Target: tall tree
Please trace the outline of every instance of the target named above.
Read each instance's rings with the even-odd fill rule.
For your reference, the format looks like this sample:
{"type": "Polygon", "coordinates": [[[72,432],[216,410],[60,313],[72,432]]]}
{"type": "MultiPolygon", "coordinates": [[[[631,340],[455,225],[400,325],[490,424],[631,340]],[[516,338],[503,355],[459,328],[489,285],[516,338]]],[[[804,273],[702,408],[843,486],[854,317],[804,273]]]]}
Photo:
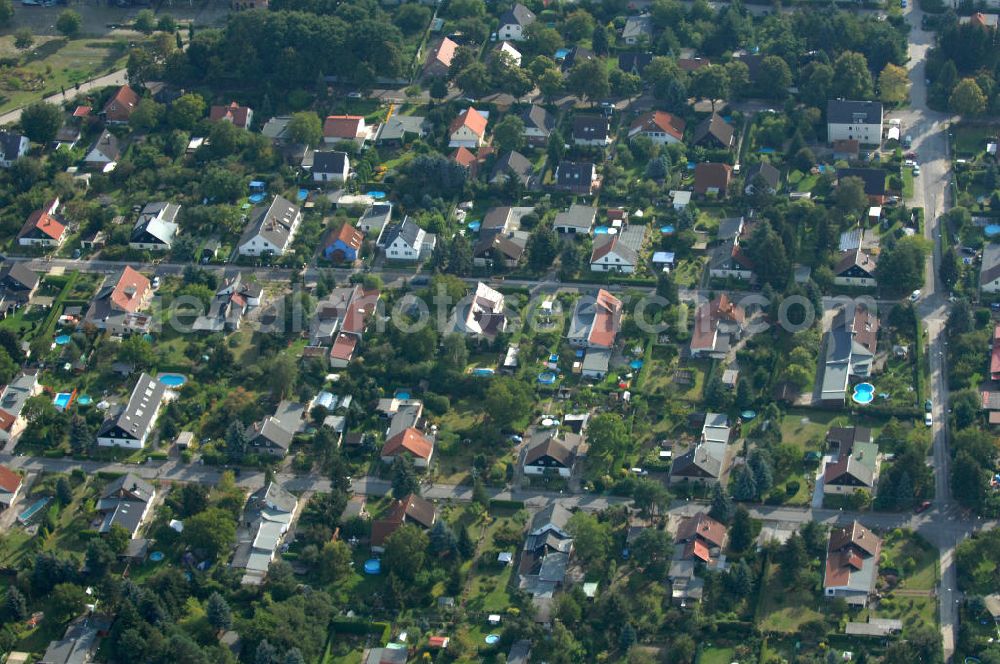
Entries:
{"type": "Polygon", "coordinates": [[[731,498],[729,497],[721,483],[717,483],[713,488],[713,492],[711,506],[709,513],[711,517],[724,524],[728,524],[734,516],[735,506],[731,498]]]}
{"type": "Polygon", "coordinates": [[[397,457],[392,466],[392,488],[394,497],[400,499],[411,494],[420,494],[420,482],[411,460],[404,456],[397,457]]]}
{"type": "Polygon", "coordinates": [[[225,599],[217,592],[213,592],[208,599],[205,607],[206,617],[210,625],[217,631],[227,630],[232,627],[233,622],[231,609],[225,599]]]}
{"type": "Polygon", "coordinates": [[[31,141],[45,145],[52,141],[63,124],[63,115],[61,109],[56,105],[42,101],[38,101],[29,105],[23,109],[20,118],[21,126],[25,134],[31,141]]]}
{"type": "Polygon", "coordinates": [[[964,115],[973,116],[982,114],[986,110],[987,97],[975,79],[969,78],[964,78],[954,87],[949,98],[949,107],[953,112],[964,115]]]}
{"type": "Polygon", "coordinates": [[[610,84],[608,71],[602,60],[596,58],[576,63],[570,70],[566,80],[567,88],[581,99],[593,102],[599,99],[607,97],[610,92],[610,84]]]}
{"type": "Polygon", "coordinates": [[[427,533],[411,524],[405,524],[387,538],[385,542],[384,562],[387,568],[404,581],[412,582],[418,573],[422,570],[429,544],[429,539],[427,533]]]}
{"type": "Polygon", "coordinates": [[[909,91],[909,80],[907,71],[902,67],[889,63],[883,69],[879,75],[879,96],[882,101],[892,103],[904,103],[908,97],[909,91]]]}
{"type": "Polygon", "coordinates": [[[524,124],[520,117],[512,114],[507,116],[496,125],[493,130],[494,142],[497,147],[503,151],[518,150],[523,146],[525,141],[524,132],[524,124]]]}
{"type": "Polygon", "coordinates": [[[863,54],[851,51],[845,51],[838,56],[834,63],[834,75],[832,83],[835,96],[851,99],[862,99],[871,98],[873,91],[872,77],[867,60],[863,54]]]}
{"type": "Polygon", "coordinates": [[[313,147],[317,146],[322,142],[323,136],[322,123],[316,113],[311,111],[301,111],[293,114],[287,125],[287,131],[288,135],[293,142],[313,147]]]}

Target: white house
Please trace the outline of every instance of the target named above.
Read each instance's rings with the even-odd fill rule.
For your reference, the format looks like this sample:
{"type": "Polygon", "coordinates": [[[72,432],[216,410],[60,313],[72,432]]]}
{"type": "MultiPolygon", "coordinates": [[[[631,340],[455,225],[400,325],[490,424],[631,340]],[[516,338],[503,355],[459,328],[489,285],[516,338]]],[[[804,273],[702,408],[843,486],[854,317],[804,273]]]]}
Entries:
{"type": "Polygon", "coordinates": [[[143,449],[154,426],[166,389],[162,383],[143,372],[140,376],[127,404],[105,420],[98,432],[97,441],[100,447],[124,447],[130,449],[143,449]]]}
{"type": "Polygon", "coordinates": [[[66,224],[55,216],[61,201],[55,197],[42,208],[31,213],[18,234],[17,238],[19,246],[43,246],[53,248],[61,245],[67,234],[66,224]]]}
{"type": "Polygon", "coordinates": [[[387,228],[383,237],[384,248],[386,257],[390,260],[411,261],[417,261],[430,255],[436,243],[436,236],[427,232],[416,224],[410,217],[406,216],[401,223],[393,225],[387,228]]]}
{"type": "Polygon", "coordinates": [[[336,151],[316,151],[313,156],[313,163],[311,169],[314,182],[321,183],[330,182],[341,183],[347,180],[350,170],[350,165],[347,153],[336,151]]]}
{"type": "Polygon", "coordinates": [[[133,249],[155,251],[169,251],[179,230],[177,219],[180,209],[180,205],[164,202],[154,202],[146,205],[142,210],[134,226],[129,245],[133,249]]]}
{"type": "Polygon", "coordinates": [[[591,261],[591,270],[601,272],[618,272],[630,274],[634,272],[639,262],[639,257],[646,234],[646,226],[636,225],[630,225],[621,233],[597,235],[594,240],[591,261]]]}
{"type": "Polygon", "coordinates": [[[541,476],[546,474],[557,475],[564,478],[569,478],[572,474],[573,468],[577,458],[579,449],[584,439],[580,434],[568,432],[560,432],[556,428],[537,430],[528,442],[522,467],[525,475],[541,476]]]}
{"type": "Polygon", "coordinates": [[[0,167],[8,168],[18,159],[24,156],[27,152],[29,145],[28,137],[15,133],[3,131],[0,134],[0,167]]]}
{"type": "Polygon", "coordinates": [[[516,3],[512,8],[506,11],[501,15],[499,23],[499,28],[497,32],[498,39],[505,41],[511,40],[516,41],[522,41],[526,39],[524,32],[525,28],[536,20],[536,16],[526,7],[520,3],[516,3]]]}
{"type": "Polygon", "coordinates": [[[881,144],[883,124],[883,103],[872,101],[830,100],[827,107],[827,123],[828,133],[827,140],[831,143],[844,140],[858,140],[861,144],[876,145],[881,144]]]}
{"type": "Polygon", "coordinates": [[[268,207],[260,207],[253,211],[251,221],[238,243],[238,253],[244,256],[283,255],[290,245],[302,219],[302,213],[298,206],[277,195],[268,207]]]}
{"type": "Polygon", "coordinates": [[[471,107],[469,107],[457,116],[449,128],[449,147],[454,148],[464,147],[468,149],[475,149],[483,145],[486,132],[487,118],[484,114],[471,107]]]}
{"type": "Polygon", "coordinates": [[[984,247],[980,272],[980,291],[984,293],[995,293],[1000,292],[1000,243],[991,242],[984,247]]]}
{"type": "Polygon", "coordinates": [[[630,126],[628,136],[631,141],[639,136],[644,136],[650,139],[654,144],[665,145],[682,142],[686,125],[684,120],[670,113],[662,111],[654,111],[640,115],[630,126]]]}

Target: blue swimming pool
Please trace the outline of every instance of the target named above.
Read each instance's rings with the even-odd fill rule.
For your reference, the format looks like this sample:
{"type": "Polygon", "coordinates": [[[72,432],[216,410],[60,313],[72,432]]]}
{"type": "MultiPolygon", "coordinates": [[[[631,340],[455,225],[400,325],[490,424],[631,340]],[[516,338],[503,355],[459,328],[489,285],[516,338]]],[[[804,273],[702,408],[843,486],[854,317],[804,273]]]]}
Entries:
{"type": "Polygon", "coordinates": [[[51,498],[48,496],[37,501],[18,516],[18,521],[25,524],[36,514],[50,502],[51,498]]]}
{"type": "Polygon", "coordinates": [[[550,385],[556,383],[557,375],[553,372],[543,372],[539,374],[537,379],[539,384],[550,385]]]}
{"type": "Polygon", "coordinates": [[[875,389],[873,385],[869,383],[861,383],[855,386],[852,398],[856,403],[863,404],[868,404],[872,402],[874,398],[874,393],[875,389]]]}
{"type": "Polygon", "coordinates": [[[496,634],[488,634],[484,639],[485,643],[489,645],[494,645],[500,641],[500,636],[496,634]]]}
{"type": "Polygon", "coordinates": [[[470,221],[467,225],[469,229],[474,232],[478,232],[481,227],[481,221],[470,221]]]}
{"type": "Polygon", "coordinates": [[[401,390],[395,393],[395,398],[401,400],[408,400],[410,397],[410,392],[401,390]]]}
{"type": "Polygon", "coordinates": [[[309,193],[307,189],[299,189],[297,195],[297,199],[300,201],[305,201],[307,198],[309,193]]]}
{"type": "Polygon", "coordinates": [[[755,411],[751,410],[745,410],[740,413],[741,418],[747,421],[754,419],[757,415],[755,411]]]}
{"type": "Polygon", "coordinates": [[[381,565],[380,560],[376,559],[368,559],[364,564],[364,573],[371,575],[379,574],[381,570],[381,565]]]}
{"type": "Polygon", "coordinates": [[[165,556],[164,552],[158,551],[154,551],[149,555],[149,559],[154,562],[159,562],[163,560],[165,556]]]}
{"type": "Polygon", "coordinates": [[[256,193],[258,194],[253,194],[248,197],[249,201],[254,204],[262,202],[264,200],[265,194],[261,193],[256,193]]]}
{"type": "Polygon", "coordinates": [[[185,384],[187,381],[186,377],[180,374],[172,373],[163,373],[158,376],[157,379],[160,383],[169,387],[179,387],[185,384]]]}
{"type": "Polygon", "coordinates": [[[63,334],[65,335],[60,335],[54,338],[57,345],[64,345],[68,344],[71,340],[71,336],[63,334]]]}
{"type": "Polygon", "coordinates": [[[775,148],[767,147],[762,147],[757,151],[761,154],[773,154],[777,151],[776,150],[775,148]]]}
{"type": "Polygon", "coordinates": [[[63,410],[69,405],[72,399],[72,393],[60,392],[54,396],[53,403],[57,409],[63,410]]]}
{"type": "Polygon", "coordinates": [[[386,198],[386,193],[382,191],[372,191],[367,194],[376,200],[381,200],[386,198]]]}
{"type": "Polygon", "coordinates": [[[643,364],[643,360],[637,359],[632,361],[631,361],[629,365],[631,369],[637,370],[642,368],[643,364]]]}
{"type": "Polygon", "coordinates": [[[92,398],[88,395],[80,395],[77,399],[77,404],[85,406],[92,404],[92,398]]]}
{"type": "Polygon", "coordinates": [[[985,236],[992,237],[1000,234],[1000,225],[994,224],[989,224],[984,229],[985,236]]]}
{"type": "Polygon", "coordinates": [[[594,230],[595,235],[603,235],[609,233],[609,227],[605,226],[597,226],[594,230]]]}
{"type": "Polygon", "coordinates": [[[660,227],[660,231],[662,234],[669,235],[673,234],[675,231],[675,227],[672,225],[665,225],[660,227]]]}
{"type": "Polygon", "coordinates": [[[479,367],[472,369],[471,374],[475,376],[485,377],[494,375],[495,371],[493,368],[482,367],[479,367]]]}

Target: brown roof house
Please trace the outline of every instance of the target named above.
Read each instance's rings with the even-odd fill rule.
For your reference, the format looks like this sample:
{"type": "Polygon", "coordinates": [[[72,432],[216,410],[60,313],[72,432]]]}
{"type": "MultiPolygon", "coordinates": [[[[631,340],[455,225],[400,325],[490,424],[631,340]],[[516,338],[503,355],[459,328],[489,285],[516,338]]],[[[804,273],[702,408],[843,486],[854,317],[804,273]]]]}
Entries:
{"type": "Polygon", "coordinates": [[[248,130],[252,122],[253,112],[251,108],[245,106],[241,106],[234,101],[227,105],[211,106],[209,118],[212,121],[223,121],[228,122],[241,129],[248,130]]]}
{"type": "Polygon", "coordinates": [[[728,533],[726,526],[712,518],[706,513],[702,512],[695,516],[684,519],[678,527],[675,539],[676,543],[684,546],[680,555],[680,559],[695,559],[707,564],[717,559],[726,545],[728,533]]]}
{"type": "Polygon", "coordinates": [[[686,124],[684,120],[670,113],[662,111],[653,111],[641,115],[634,121],[630,127],[628,134],[630,141],[639,136],[644,136],[648,138],[655,144],[664,145],[682,142],[686,124]]]}
{"type": "Polygon", "coordinates": [[[583,295],[578,298],[573,312],[568,335],[568,342],[574,347],[606,349],[612,348],[621,325],[622,309],[622,302],[606,290],[600,289],[595,296],[583,295]]]}
{"type": "Polygon", "coordinates": [[[878,574],[879,557],[882,543],[880,538],[855,520],[851,525],[831,531],[828,545],[824,579],[824,596],[829,597],[837,597],[845,599],[850,606],[865,606],[874,589],[878,574]]]}
{"type": "Polygon", "coordinates": [[[437,47],[430,54],[424,68],[424,76],[447,76],[458,45],[457,43],[445,36],[437,47]]]}
{"type": "Polygon", "coordinates": [[[434,451],[434,441],[419,430],[413,427],[408,427],[385,440],[381,453],[381,460],[386,463],[391,463],[399,456],[409,456],[417,468],[425,468],[429,467],[434,451]]]}
{"type": "Polygon", "coordinates": [[[4,510],[8,508],[15,502],[22,487],[22,481],[20,476],[5,466],[0,465],[0,510],[4,510]]]}
{"type": "Polygon", "coordinates": [[[425,529],[429,529],[434,526],[437,517],[434,505],[428,501],[414,494],[410,494],[402,499],[394,502],[383,518],[373,521],[370,542],[372,550],[378,552],[384,551],[384,544],[386,539],[403,525],[409,523],[425,529]]]}
{"type": "Polygon", "coordinates": [[[105,105],[102,113],[106,122],[110,124],[122,124],[127,123],[131,115],[134,111],[140,101],[140,97],[132,88],[127,85],[122,85],[115,93],[105,105]]]}
{"type": "Polygon", "coordinates": [[[694,193],[702,195],[712,195],[720,197],[726,197],[732,178],[732,168],[729,164],[717,163],[700,163],[695,166],[694,181],[694,193]]]}
{"type": "Polygon", "coordinates": [[[522,466],[524,474],[537,476],[556,475],[560,477],[569,478],[572,474],[574,466],[585,450],[585,438],[578,433],[562,432],[555,428],[536,430],[529,440],[523,460],[522,466]]]}
{"type": "Polygon", "coordinates": [[[94,297],[84,319],[99,328],[117,334],[132,332],[148,332],[153,318],[143,312],[148,306],[152,298],[153,292],[149,279],[130,266],[126,266],[116,278],[109,278],[94,297]]]}
{"type": "Polygon", "coordinates": [[[827,494],[852,494],[858,490],[866,490],[874,494],[878,479],[880,460],[878,446],[872,442],[871,430],[866,427],[834,427],[828,432],[827,439],[832,448],[831,460],[826,465],[823,476],[823,492],[827,494]]]}
{"type": "Polygon", "coordinates": [[[730,469],[731,459],[728,444],[731,433],[727,418],[724,414],[707,413],[700,440],[683,454],[675,459],[672,466],[669,480],[671,484],[686,482],[696,482],[712,485],[724,481],[730,469]]]}
{"type": "Polygon", "coordinates": [[[691,357],[701,357],[724,358],[729,351],[733,342],[740,338],[746,323],[745,311],[730,300],[725,293],[717,298],[699,306],[695,314],[695,323],[690,344],[691,357]]]}
{"type": "Polygon", "coordinates": [[[695,128],[693,143],[697,145],[702,145],[712,148],[730,149],[734,146],[735,131],[733,127],[727,123],[717,113],[713,113],[695,128]]]}

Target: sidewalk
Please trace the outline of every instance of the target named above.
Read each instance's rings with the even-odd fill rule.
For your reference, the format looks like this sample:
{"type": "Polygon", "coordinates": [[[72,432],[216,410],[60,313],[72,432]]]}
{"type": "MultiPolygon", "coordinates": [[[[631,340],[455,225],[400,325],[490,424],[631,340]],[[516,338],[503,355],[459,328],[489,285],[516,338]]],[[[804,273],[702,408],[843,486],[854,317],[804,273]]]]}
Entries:
{"type": "MultiPolygon", "coordinates": [[[[44,98],[43,101],[56,104],[60,104],[74,98],[79,94],[95,89],[113,85],[117,86],[124,85],[127,81],[127,73],[125,69],[121,69],[85,82],[67,89],[65,93],[58,93],[44,98]]],[[[0,116],[0,125],[6,125],[16,123],[20,118],[22,108],[19,108],[0,116]]]]}

